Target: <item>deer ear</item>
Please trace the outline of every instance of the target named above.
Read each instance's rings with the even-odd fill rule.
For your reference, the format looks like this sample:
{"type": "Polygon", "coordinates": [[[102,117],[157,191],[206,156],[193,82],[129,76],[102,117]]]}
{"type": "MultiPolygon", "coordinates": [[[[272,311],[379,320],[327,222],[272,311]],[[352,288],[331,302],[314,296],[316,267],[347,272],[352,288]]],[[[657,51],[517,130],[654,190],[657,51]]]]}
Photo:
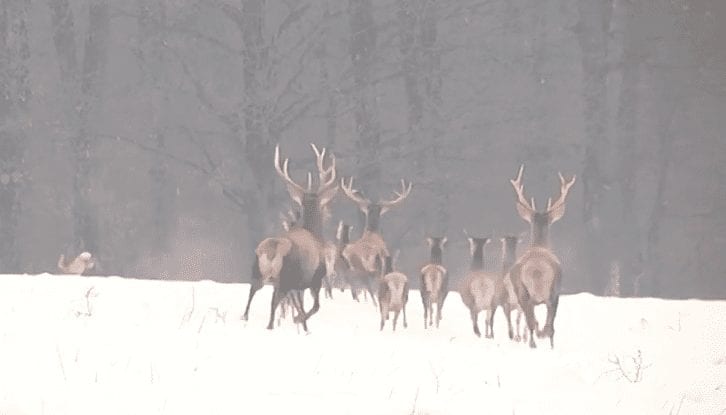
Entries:
{"type": "Polygon", "coordinates": [[[426,236],[425,241],[429,247],[429,248],[433,245],[433,241],[432,238],[428,237],[427,238],[426,236]]]}
{"type": "Polygon", "coordinates": [[[443,248],[446,244],[448,240],[446,236],[444,236],[441,241],[441,247],[443,248]]]}

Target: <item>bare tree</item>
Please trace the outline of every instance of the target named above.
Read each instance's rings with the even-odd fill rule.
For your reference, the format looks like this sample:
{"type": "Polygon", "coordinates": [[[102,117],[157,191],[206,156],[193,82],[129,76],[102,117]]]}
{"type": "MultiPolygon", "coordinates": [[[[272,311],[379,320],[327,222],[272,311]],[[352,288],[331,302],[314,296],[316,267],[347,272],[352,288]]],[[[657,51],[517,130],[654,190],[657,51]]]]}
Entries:
{"type": "Polygon", "coordinates": [[[30,2],[26,0],[0,2],[0,268],[1,272],[20,272],[20,252],[17,244],[22,203],[23,190],[28,184],[28,176],[24,164],[27,135],[26,130],[30,127],[29,100],[31,95],[29,81],[29,61],[30,55],[28,25],[28,14],[30,2]]]}
{"type": "Polygon", "coordinates": [[[67,105],[64,111],[68,121],[67,129],[71,146],[71,162],[73,166],[72,207],[73,229],[73,249],[90,251],[104,257],[99,250],[98,215],[90,194],[93,183],[95,142],[93,135],[90,131],[90,123],[93,111],[102,101],[101,87],[106,68],[110,22],[108,3],[104,0],[89,0],[88,9],[88,27],[83,50],[83,60],[79,65],[76,41],[76,26],[73,12],[67,0],[49,1],[54,35],[53,37],[60,71],[63,93],[66,98],[67,105]]]}

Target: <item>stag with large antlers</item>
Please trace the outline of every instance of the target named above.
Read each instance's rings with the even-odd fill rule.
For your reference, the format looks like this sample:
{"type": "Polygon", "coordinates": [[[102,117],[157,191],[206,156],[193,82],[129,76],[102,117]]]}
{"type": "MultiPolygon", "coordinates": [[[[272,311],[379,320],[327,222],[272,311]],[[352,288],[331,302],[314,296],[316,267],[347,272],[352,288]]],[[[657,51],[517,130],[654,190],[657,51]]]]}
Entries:
{"type": "Polygon", "coordinates": [[[279,144],[275,149],[274,162],[275,170],[283,180],[292,199],[300,210],[300,220],[291,226],[280,236],[265,239],[257,246],[255,259],[252,269],[252,282],[243,318],[247,319],[251,302],[255,294],[266,282],[274,285],[268,329],[272,329],[276,309],[280,301],[290,293],[290,300],[298,315],[295,319],[296,323],[302,323],[303,329],[307,332],[307,320],[319,310],[319,294],[322,284],[322,280],[327,270],[328,248],[323,237],[323,227],[325,214],[338,189],[336,181],[335,159],[331,154],[331,164],[329,168],[324,168],[323,164],[324,150],[320,153],[312,143],[311,145],[318,158],[318,167],[320,182],[316,190],[312,190],[312,184],[309,174],[307,188],[300,185],[291,178],[288,171],[288,158],[281,165],[280,160],[279,144]],[[303,307],[303,293],[304,289],[310,289],[314,302],[310,311],[306,312],[303,307]]]}
{"type": "Polygon", "coordinates": [[[421,279],[420,290],[424,311],[424,327],[425,329],[433,325],[434,304],[436,304],[436,327],[438,328],[440,323],[443,304],[448,292],[448,273],[445,267],[442,265],[443,249],[447,241],[447,237],[427,237],[426,241],[430,249],[430,255],[429,262],[421,268],[421,279]]]}
{"type": "Polygon", "coordinates": [[[553,203],[549,198],[546,210],[541,212],[536,210],[533,198],[529,203],[525,197],[522,179],[524,165],[521,165],[516,179],[510,181],[517,195],[516,207],[520,217],[530,224],[530,246],[518,259],[509,272],[511,282],[519,303],[524,312],[529,332],[529,347],[536,348],[533,335],[536,328],[538,337],[549,337],[552,349],[554,345],[554,322],[557,311],[562,273],[561,260],[550,250],[548,233],[550,226],[562,218],[565,212],[565,201],[568,193],[576,178],[574,174],[570,180],[565,180],[561,173],[557,173],[560,180],[560,197],[553,203]],[[539,330],[539,326],[534,313],[534,307],[540,304],[545,304],[547,308],[546,322],[543,329],[539,330]]]}
{"type": "Polygon", "coordinates": [[[380,219],[387,212],[402,203],[410,194],[412,187],[412,183],[406,184],[405,180],[401,179],[401,191],[395,192],[396,197],[390,200],[380,200],[375,203],[364,197],[361,192],[353,189],[353,176],[347,184],[341,178],[341,187],[345,195],[358,206],[359,210],[365,215],[365,228],[361,237],[357,240],[347,245],[343,251],[343,255],[349,266],[348,278],[354,298],[358,298],[355,292],[357,286],[364,286],[373,299],[374,306],[377,306],[374,293],[375,280],[381,275],[380,258],[384,258],[389,255],[388,249],[380,231],[380,219]]]}

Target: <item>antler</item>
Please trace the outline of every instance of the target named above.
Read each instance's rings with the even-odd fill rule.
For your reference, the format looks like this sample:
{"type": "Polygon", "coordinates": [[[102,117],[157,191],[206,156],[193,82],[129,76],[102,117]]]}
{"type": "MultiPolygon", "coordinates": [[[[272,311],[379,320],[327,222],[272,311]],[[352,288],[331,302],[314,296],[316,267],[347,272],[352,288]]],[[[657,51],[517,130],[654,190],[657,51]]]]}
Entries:
{"type": "Polygon", "coordinates": [[[552,223],[560,219],[564,215],[565,207],[565,200],[568,194],[569,190],[572,186],[576,179],[576,175],[572,175],[574,176],[567,182],[559,171],[558,174],[560,181],[560,195],[558,199],[553,203],[551,202],[551,198],[548,199],[547,212],[550,218],[550,222],[552,223]]]}
{"type": "Polygon", "coordinates": [[[404,179],[401,179],[401,192],[395,191],[394,192],[397,197],[395,199],[387,201],[380,201],[379,204],[381,207],[381,214],[385,213],[388,210],[400,204],[410,194],[412,187],[412,182],[409,182],[407,185],[404,179]]]}
{"type": "Polygon", "coordinates": [[[524,195],[524,191],[522,182],[522,178],[524,165],[522,164],[519,169],[516,179],[510,179],[510,183],[511,183],[517,195],[517,201],[516,205],[518,212],[522,218],[529,222],[530,222],[533,215],[536,211],[534,207],[534,198],[531,203],[527,201],[524,195]]]}
{"type": "Polygon", "coordinates": [[[348,185],[345,184],[345,179],[341,177],[341,186],[346,196],[358,205],[361,210],[367,211],[368,207],[371,203],[369,200],[361,196],[360,192],[352,188],[353,182],[353,178],[351,175],[348,185]]]}
{"type": "Polygon", "coordinates": [[[311,143],[311,146],[316,156],[316,163],[319,175],[320,188],[330,185],[334,181],[335,177],[335,159],[334,154],[330,153],[331,165],[327,170],[324,166],[324,162],[326,150],[325,146],[320,151],[314,143],[311,143]]]}
{"type": "Polygon", "coordinates": [[[320,194],[331,186],[335,181],[336,175],[336,160],[334,154],[330,153],[331,165],[326,169],[324,166],[324,162],[326,150],[324,146],[321,151],[314,143],[310,144],[316,156],[316,164],[319,176],[319,181],[318,194],[320,194]]]}
{"type": "Polygon", "coordinates": [[[294,181],[289,175],[288,170],[288,163],[289,159],[286,157],[281,168],[280,163],[280,157],[279,144],[277,144],[275,148],[274,163],[275,168],[278,174],[285,182],[289,193],[293,200],[302,206],[302,201],[305,189],[294,181]]]}

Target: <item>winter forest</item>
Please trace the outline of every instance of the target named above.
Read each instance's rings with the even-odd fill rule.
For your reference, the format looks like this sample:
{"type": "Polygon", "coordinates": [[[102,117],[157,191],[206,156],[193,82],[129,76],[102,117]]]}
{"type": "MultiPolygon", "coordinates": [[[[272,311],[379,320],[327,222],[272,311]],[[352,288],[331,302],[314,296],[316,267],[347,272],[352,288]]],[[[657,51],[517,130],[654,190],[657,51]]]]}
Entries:
{"type": "MultiPolygon", "coordinates": [[[[527,234],[529,227],[517,214],[511,180],[524,163],[526,192],[540,206],[558,195],[558,174],[578,177],[567,199],[567,213],[551,230],[551,244],[563,262],[562,292],[674,298],[726,299],[726,214],[726,122],[726,2],[719,0],[176,0],[115,2],[106,0],[0,1],[0,274],[55,273],[58,256],[92,252],[97,261],[93,274],[152,279],[248,283],[256,244],[281,230],[281,218],[293,205],[272,163],[276,144],[290,161],[290,174],[299,184],[316,164],[310,142],[335,154],[339,178],[355,177],[355,187],[371,199],[393,199],[402,178],[413,184],[409,198],[381,219],[381,230],[391,251],[400,250],[399,268],[413,275],[429,257],[425,237],[448,236],[444,262],[454,277],[468,266],[469,250],[463,229],[473,235],[527,234]]],[[[364,221],[356,205],[338,192],[323,232],[331,240],[340,219],[353,226],[352,237],[359,236],[364,221]]]]}

